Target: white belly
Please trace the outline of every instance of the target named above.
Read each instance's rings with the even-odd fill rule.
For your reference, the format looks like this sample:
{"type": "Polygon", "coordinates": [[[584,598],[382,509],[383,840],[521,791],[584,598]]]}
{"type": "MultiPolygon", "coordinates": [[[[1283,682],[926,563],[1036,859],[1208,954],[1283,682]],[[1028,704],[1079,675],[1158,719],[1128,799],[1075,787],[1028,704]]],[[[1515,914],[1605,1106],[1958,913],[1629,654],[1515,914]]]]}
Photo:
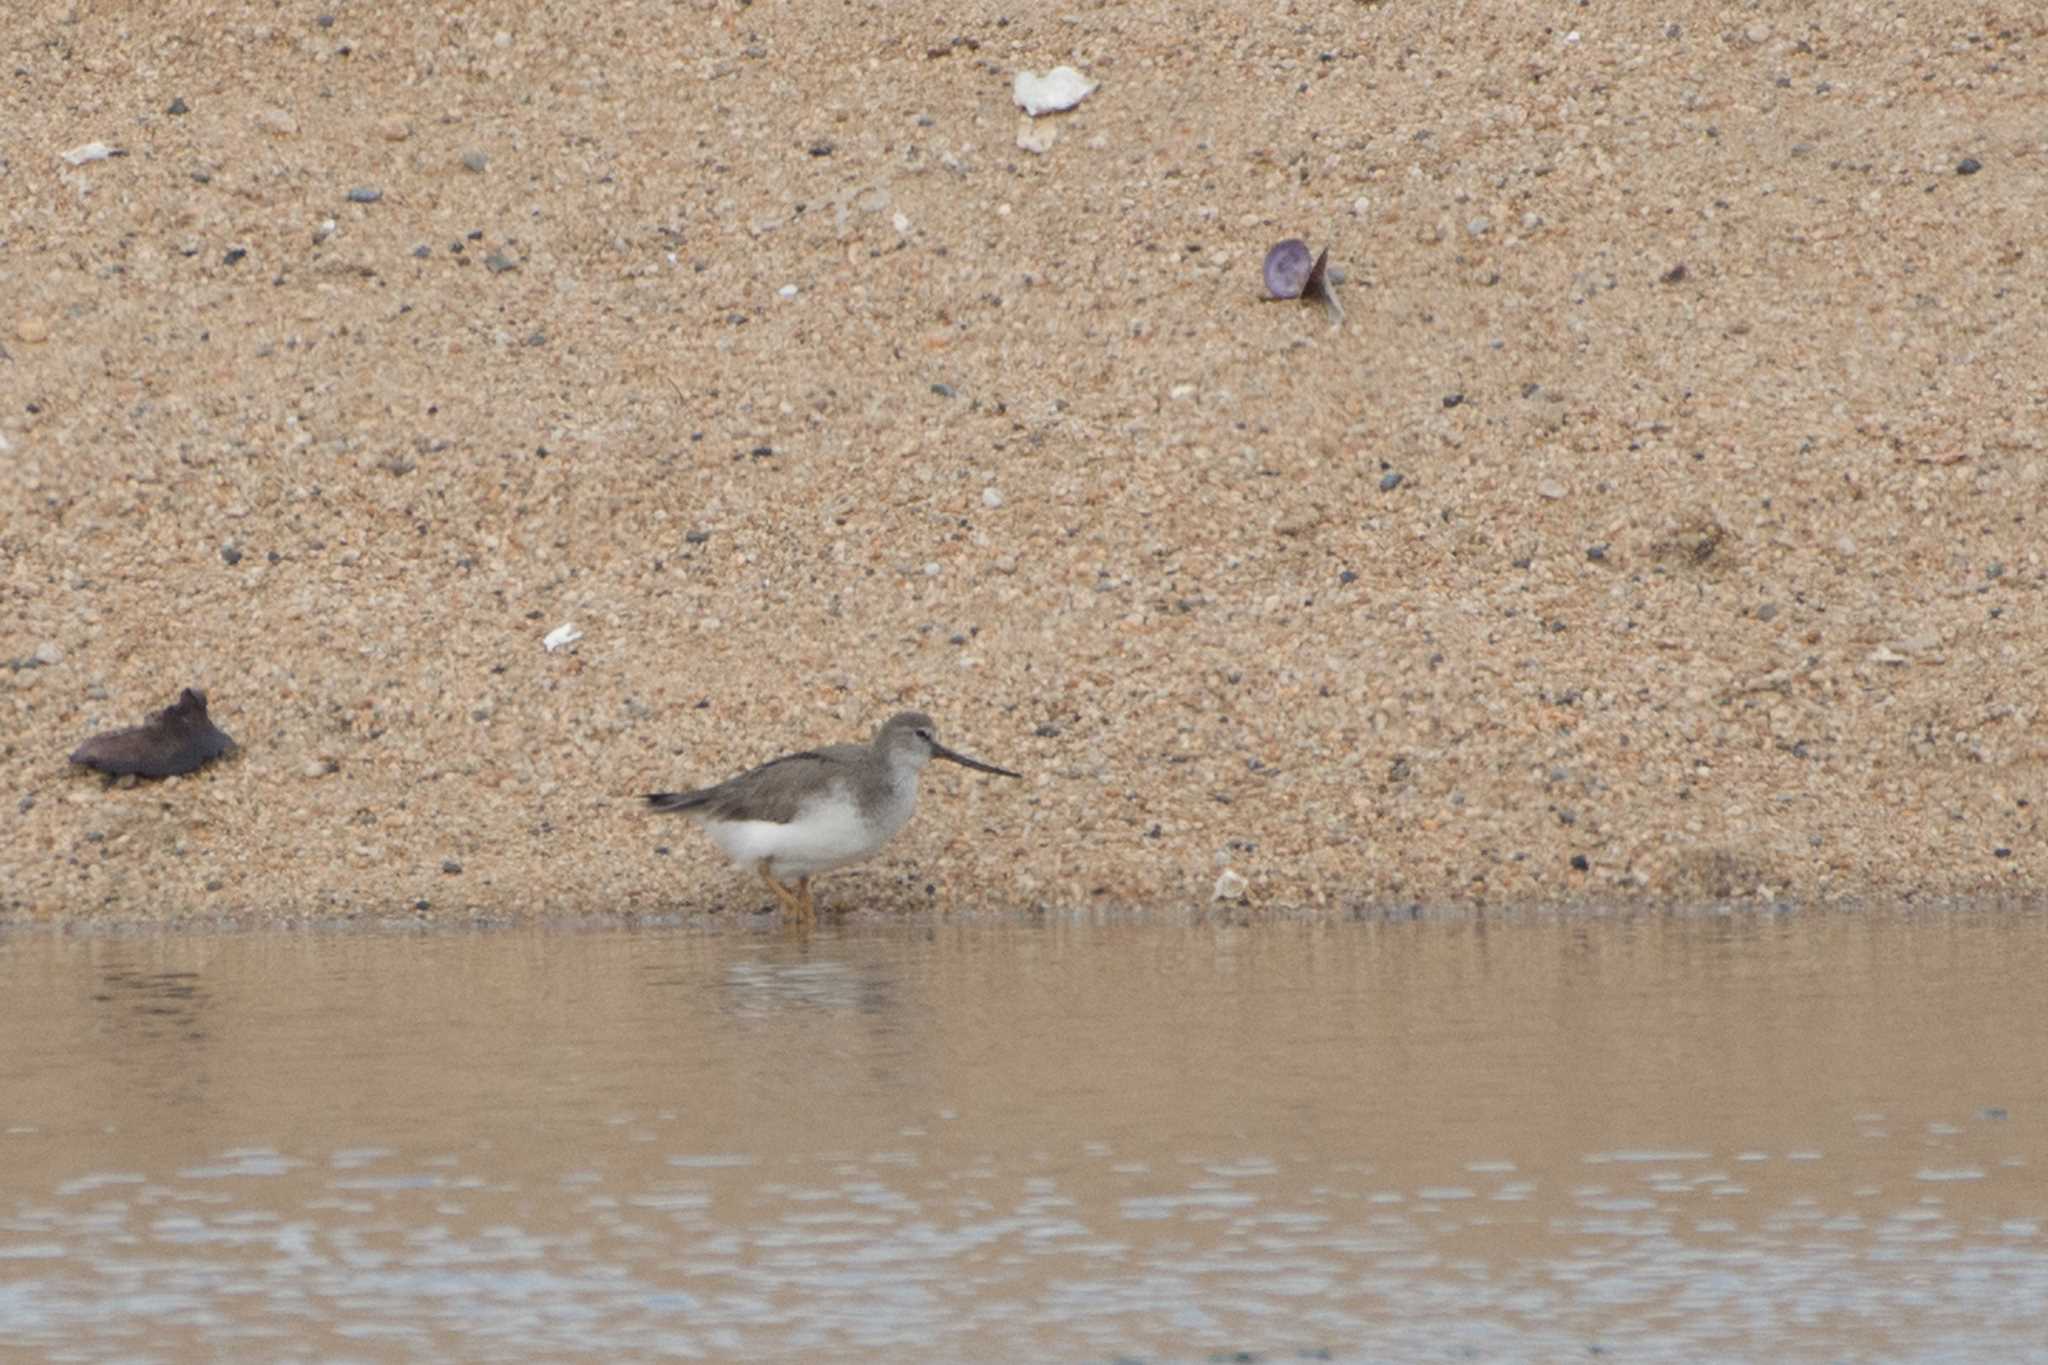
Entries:
{"type": "Polygon", "coordinates": [[[793,822],[781,823],[754,820],[702,822],[707,834],[730,859],[749,868],[766,862],[770,874],[783,881],[815,875],[869,857],[903,827],[911,812],[911,802],[893,802],[878,822],[863,821],[854,803],[837,792],[831,798],[811,802],[793,822]]]}

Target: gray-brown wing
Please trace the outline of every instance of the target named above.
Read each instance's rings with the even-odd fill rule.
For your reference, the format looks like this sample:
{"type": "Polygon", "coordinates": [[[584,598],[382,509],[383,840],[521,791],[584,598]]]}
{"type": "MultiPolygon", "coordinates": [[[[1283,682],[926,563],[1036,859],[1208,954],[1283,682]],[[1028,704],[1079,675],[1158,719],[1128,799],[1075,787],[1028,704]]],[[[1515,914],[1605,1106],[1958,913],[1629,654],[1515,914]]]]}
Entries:
{"type": "Polygon", "coordinates": [[[650,794],[646,799],[653,810],[678,811],[720,821],[759,820],[782,824],[794,820],[807,797],[838,782],[848,781],[868,750],[862,745],[837,745],[783,756],[712,787],[687,792],[650,794]]]}

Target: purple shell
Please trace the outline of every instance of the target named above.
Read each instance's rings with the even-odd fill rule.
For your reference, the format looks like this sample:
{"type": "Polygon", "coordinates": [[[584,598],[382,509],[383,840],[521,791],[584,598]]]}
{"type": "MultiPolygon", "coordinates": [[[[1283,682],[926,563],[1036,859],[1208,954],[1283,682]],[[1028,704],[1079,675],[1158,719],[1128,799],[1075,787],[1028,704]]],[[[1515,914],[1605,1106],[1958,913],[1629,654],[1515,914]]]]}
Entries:
{"type": "Polygon", "coordinates": [[[1276,244],[1267,253],[1263,266],[1263,278],[1269,296],[1275,299],[1299,298],[1305,295],[1315,296],[1321,292],[1327,250],[1312,258],[1307,244],[1302,239],[1287,239],[1276,244]]]}

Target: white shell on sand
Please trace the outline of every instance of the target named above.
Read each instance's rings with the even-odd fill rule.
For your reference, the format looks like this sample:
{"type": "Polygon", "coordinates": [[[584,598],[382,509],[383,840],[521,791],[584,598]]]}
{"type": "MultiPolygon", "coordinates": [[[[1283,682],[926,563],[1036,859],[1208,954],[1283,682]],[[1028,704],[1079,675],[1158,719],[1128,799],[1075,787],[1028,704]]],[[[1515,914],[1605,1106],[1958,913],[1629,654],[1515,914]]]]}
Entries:
{"type": "Polygon", "coordinates": [[[1032,116],[1069,109],[1077,105],[1097,88],[1097,83],[1089,80],[1072,67],[1060,66],[1041,77],[1029,71],[1020,71],[1015,77],[1013,91],[1015,102],[1032,116]]]}
{"type": "Polygon", "coordinates": [[[124,155],[125,152],[102,142],[95,141],[78,146],[60,154],[62,160],[73,166],[79,166],[89,162],[124,155]]]}

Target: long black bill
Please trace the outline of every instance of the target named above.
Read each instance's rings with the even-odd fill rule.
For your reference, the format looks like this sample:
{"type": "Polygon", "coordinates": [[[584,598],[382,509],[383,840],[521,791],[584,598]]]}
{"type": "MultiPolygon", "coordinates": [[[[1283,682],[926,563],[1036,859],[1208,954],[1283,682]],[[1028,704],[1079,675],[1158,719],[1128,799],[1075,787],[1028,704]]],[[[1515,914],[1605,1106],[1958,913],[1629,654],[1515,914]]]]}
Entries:
{"type": "Polygon", "coordinates": [[[933,756],[976,770],[1002,776],[1021,778],[1022,774],[977,760],[954,751],[934,741],[932,745],[933,756]]]}

